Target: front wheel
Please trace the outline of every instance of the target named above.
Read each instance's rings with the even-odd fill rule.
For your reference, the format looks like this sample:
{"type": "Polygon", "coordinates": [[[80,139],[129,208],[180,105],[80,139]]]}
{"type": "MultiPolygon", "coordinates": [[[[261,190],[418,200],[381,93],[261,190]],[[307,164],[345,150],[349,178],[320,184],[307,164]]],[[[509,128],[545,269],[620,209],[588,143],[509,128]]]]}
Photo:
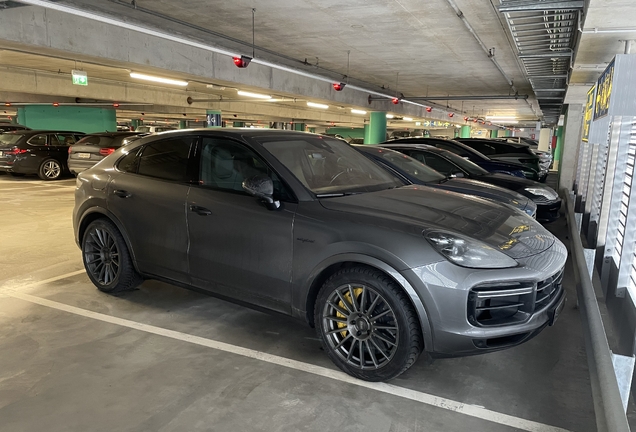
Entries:
{"type": "Polygon", "coordinates": [[[84,265],[88,276],[98,289],[107,293],[113,293],[135,289],[143,280],[135,269],[125,241],[122,235],[113,223],[105,219],[98,219],[90,224],[85,231],[82,242],[82,253],[84,265]]]}
{"type": "Polygon", "coordinates": [[[319,291],[315,312],[316,329],[325,350],[333,362],[341,369],[352,376],[368,381],[385,381],[396,377],[413,365],[423,348],[423,338],[418,318],[407,296],[395,282],[383,273],[374,269],[363,267],[351,267],[340,270],[328,279],[319,291]]]}
{"type": "Polygon", "coordinates": [[[41,163],[38,173],[39,177],[43,180],[56,180],[60,178],[63,172],[62,165],[57,160],[53,159],[48,159],[41,163]]]}

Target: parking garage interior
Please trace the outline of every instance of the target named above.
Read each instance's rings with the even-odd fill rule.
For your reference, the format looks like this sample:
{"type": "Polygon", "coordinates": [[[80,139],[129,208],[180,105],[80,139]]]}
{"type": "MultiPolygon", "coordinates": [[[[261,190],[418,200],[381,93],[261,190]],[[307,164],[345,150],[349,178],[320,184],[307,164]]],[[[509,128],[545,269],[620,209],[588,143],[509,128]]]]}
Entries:
{"type": "Polygon", "coordinates": [[[636,203],[633,175],[636,146],[636,26],[636,5],[626,0],[432,0],[297,1],[0,0],[0,147],[0,353],[0,423],[5,431],[319,431],[627,431],[636,424],[632,382],[636,349],[636,203]],[[186,143],[182,205],[168,217],[159,201],[176,190],[176,180],[148,187],[141,168],[150,149],[179,139],[186,143]],[[118,260],[115,281],[91,267],[90,258],[130,260],[132,282],[124,287],[118,260]],[[90,235],[121,236],[117,252],[90,252],[90,235]],[[157,249],[174,241],[179,211],[184,215],[186,236],[173,257],[157,249]],[[195,282],[195,252],[207,248],[201,267],[211,280],[195,282]],[[183,256],[188,280],[170,276],[168,265],[183,256]],[[227,164],[230,141],[251,156],[227,164]],[[116,207],[144,195],[142,204],[118,217],[116,207]],[[284,259],[283,219],[289,223],[289,261],[284,259]],[[202,219],[213,223],[197,240],[193,227],[202,219]],[[471,244],[487,251],[467,265],[471,244]],[[138,244],[156,261],[150,272],[138,244]],[[376,299],[365,316],[365,289],[376,299]],[[415,360],[401,357],[407,340],[415,360]],[[363,167],[366,188],[354,188],[363,167]],[[231,277],[248,284],[231,290],[231,277]],[[341,279],[346,291],[328,292],[341,279]],[[203,168],[215,156],[208,178],[203,168]],[[403,360],[400,372],[385,372],[403,360]],[[507,294],[516,304],[498,303],[507,294]],[[379,317],[372,307],[386,303],[379,317]],[[380,149],[375,159],[364,148],[380,149]]]}

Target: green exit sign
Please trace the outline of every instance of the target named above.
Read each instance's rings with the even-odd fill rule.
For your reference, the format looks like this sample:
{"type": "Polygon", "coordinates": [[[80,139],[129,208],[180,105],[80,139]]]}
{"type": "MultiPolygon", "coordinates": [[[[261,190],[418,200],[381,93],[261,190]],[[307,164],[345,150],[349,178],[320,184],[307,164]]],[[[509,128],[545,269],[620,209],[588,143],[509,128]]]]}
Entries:
{"type": "Polygon", "coordinates": [[[72,82],[74,85],[78,85],[87,86],[88,84],[88,80],[87,73],[84,71],[72,70],[72,82]]]}

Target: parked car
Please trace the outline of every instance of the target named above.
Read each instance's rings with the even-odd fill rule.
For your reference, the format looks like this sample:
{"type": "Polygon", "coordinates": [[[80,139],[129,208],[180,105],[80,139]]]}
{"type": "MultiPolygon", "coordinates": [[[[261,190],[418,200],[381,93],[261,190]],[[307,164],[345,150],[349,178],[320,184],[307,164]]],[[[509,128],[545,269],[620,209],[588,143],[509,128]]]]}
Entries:
{"type": "Polygon", "coordinates": [[[0,122],[0,133],[5,132],[23,130],[31,130],[31,129],[25,126],[16,124],[1,124],[0,122]]]}
{"type": "Polygon", "coordinates": [[[28,174],[37,174],[42,180],[57,180],[68,170],[67,163],[68,147],[80,139],[84,134],[80,132],[64,131],[45,131],[22,130],[0,133],[0,171],[5,171],[17,176],[28,174]]]}
{"type": "Polygon", "coordinates": [[[76,143],[68,148],[68,167],[71,173],[75,175],[91,167],[108,155],[112,153],[118,148],[144,136],[148,134],[137,132],[107,132],[91,134],[86,136],[76,143]]]}
{"type": "Polygon", "coordinates": [[[385,168],[402,180],[407,184],[417,184],[424,185],[439,189],[480,197],[512,206],[532,217],[536,217],[537,206],[532,200],[516,192],[476,180],[448,177],[434,170],[425,164],[402,153],[383,147],[372,145],[356,145],[354,147],[372,160],[385,168]]]}
{"type": "Polygon", "coordinates": [[[141,125],[136,127],[135,132],[146,133],[155,133],[168,131],[177,130],[176,128],[168,126],[157,126],[141,125]]]}
{"type": "Polygon", "coordinates": [[[269,309],[303,319],[315,327],[327,355],[345,372],[368,381],[388,380],[410,368],[423,349],[439,355],[466,355],[502,349],[523,343],[554,322],[566,299],[560,282],[567,255],[564,245],[534,220],[512,208],[489,201],[417,185],[408,186],[340,140],[295,131],[204,129],[171,132],[145,137],[119,149],[96,166],[78,175],[73,216],[75,234],[89,279],[102,291],[111,293],[132,289],[146,278],[158,278],[263,309],[269,309]]]}
{"type": "Polygon", "coordinates": [[[408,155],[429,166],[444,175],[469,178],[512,190],[531,199],[537,206],[537,220],[544,222],[550,222],[559,218],[559,212],[561,205],[561,200],[556,192],[551,188],[538,182],[527,179],[496,173],[490,173],[470,161],[458,156],[453,153],[432,146],[420,145],[383,144],[383,146],[408,155]]]}
{"type": "Polygon", "coordinates": [[[523,137],[507,137],[498,139],[507,142],[527,144],[530,148],[533,153],[539,157],[539,164],[542,173],[545,173],[545,176],[539,181],[545,181],[547,174],[553,165],[553,154],[549,151],[542,151],[538,149],[538,142],[534,139],[523,137]]]}
{"type": "Polygon", "coordinates": [[[547,176],[547,171],[542,171],[539,162],[539,157],[533,153],[527,144],[503,142],[495,140],[476,138],[457,138],[458,141],[478,151],[492,159],[521,164],[526,167],[524,171],[526,178],[537,181],[544,180],[547,176]]]}
{"type": "Polygon", "coordinates": [[[510,163],[493,160],[476,150],[466,145],[454,140],[437,138],[422,137],[420,138],[410,138],[390,140],[385,144],[394,144],[411,145],[424,144],[432,146],[452,152],[462,157],[471,161],[479,166],[489,172],[507,174],[519,177],[525,178],[524,169],[523,165],[516,163],[510,163]]]}

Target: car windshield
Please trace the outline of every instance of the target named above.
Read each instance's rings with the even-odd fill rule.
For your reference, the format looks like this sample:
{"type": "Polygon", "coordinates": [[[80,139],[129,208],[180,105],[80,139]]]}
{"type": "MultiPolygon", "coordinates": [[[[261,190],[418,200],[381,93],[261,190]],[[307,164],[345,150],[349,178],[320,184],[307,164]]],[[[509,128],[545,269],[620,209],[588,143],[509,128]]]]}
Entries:
{"type": "Polygon", "coordinates": [[[473,176],[479,176],[483,175],[488,174],[488,172],[474,163],[453,153],[448,151],[444,151],[442,155],[473,176]]]}
{"type": "Polygon", "coordinates": [[[445,176],[422,163],[406,155],[392,150],[384,149],[379,151],[375,154],[390,163],[389,164],[393,165],[398,169],[419,180],[426,183],[433,182],[439,182],[445,179],[445,176]]]}
{"type": "Polygon", "coordinates": [[[257,138],[259,142],[308,188],[319,197],[337,196],[352,193],[370,192],[403,186],[402,182],[394,176],[371,161],[343,141],[319,136],[308,135],[307,137],[294,137],[290,139],[284,139],[279,136],[269,139],[265,137],[257,138]]]}
{"type": "Polygon", "coordinates": [[[11,145],[16,143],[24,136],[20,134],[7,133],[3,133],[5,134],[0,134],[0,144],[9,145],[11,145]]]}

